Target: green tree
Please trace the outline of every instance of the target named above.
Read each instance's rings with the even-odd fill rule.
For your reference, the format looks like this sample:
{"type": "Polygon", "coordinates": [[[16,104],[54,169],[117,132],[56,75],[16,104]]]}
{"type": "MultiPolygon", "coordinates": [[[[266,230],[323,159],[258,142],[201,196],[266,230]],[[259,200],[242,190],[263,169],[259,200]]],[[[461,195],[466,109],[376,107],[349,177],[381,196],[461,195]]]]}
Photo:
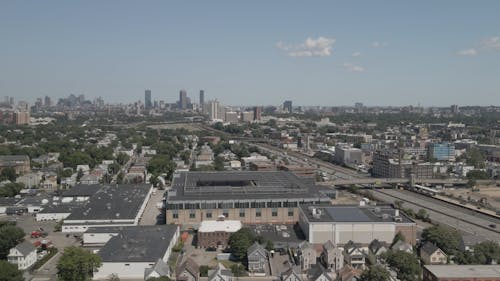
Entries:
{"type": "Polygon", "coordinates": [[[116,157],[116,160],[118,164],[122,166],[124,165],[128,162],[130,158],[127,154],[123,153],[119,153],[116,157]]]}
{"type": "Polygon", "coordinates": [[[267,240],[265,248],[266,248],[266,250],[270,251],[274,249],[274,245],[272,241],[271,240],[267,240]]]}
{"type": "Polygon", "coordinates": [[[245,227],[240,229],[240,230],[236,232],[231,234],[229,240],[229,244],[232,252],[234,256],[240,260],[243,260],[246,256],[248,248],[252,245],[255,240],[254,232],[250,229],[245,227]]]}
{"type": "Polygon", "coordinates": [[[235,277],[240,277],[245,275],[245,268],[242,264],[236,263],[234,264],[232,264],[230,268],[231,270],[231,271],[235,277]]]}
{"type": "Polygon", "coordinates": [[[389,250],[382,255],[382,257],[393,270],[397,273],[397,277],[401,280],[410,281],[418,281],[421,273],[421,270],[418,258],[414,254],[403,251],[395,251],[389,250]]]}
{"type": "Polygon", "coordinates": [[[359,280],[362,281],[386,281],[390,280],[390,274],[386,269],[379,265],[373,265],[368,268],[362,272],[362,273],[359,280]]]}
{"type": "Polygon", "coordinates": [[[461,239],[461,234],[456,230],[440,225],[434,226],[424,229],[422,233],[422,238],[424,241],[428,241],[433,243],[442,250],[449,255],[454,254],[458,251],[461,239]]]}
{"type": "Polygon", "coordinates": [[[18,269],[16,265],[12,264],[5,260],[0,260],[0,281],[24,281],[24,278],[22,272],[18,269]]]}
{"type": "Polygon", "coordinates": [[[101,259],[98,255],[94,254],[87,250],[81,248],[75,247],[67,247],[64,251],[57,265],[58,275],[59,280],[64,281],[82,281],[91,280],[94,272],[101,264],[101,259]]]}
{"type": "Polygon", "coordinates": [[[18,194],[24,187],[24,185],[20,183],[8,183],[1,187],[0,188],[0,197],[13,197],[18,194]]]}
{"type": "Polygon", "coordinates": [[[123,172],[121,171],[120,171],[117,176],[116,180],[117,184],[122,184],[124,179],[124,175],[125,176],[123,172]]]}
{"type": "Polygon", "coordinates": [[[2,170],[0,174],[0,181],[7,180],[13,182],[16,180],[17,176],[15,169],[11,167],[7,167],[2,170]]]}
{"type": "Polygon", "coordinates": [[[154,157],[153,157],[148,164],[147,168],[149,173],[158,175],[161,174],[166,173],[169,179],[172,175],[176,167],[175,163],[166,157],[162,155],[158,155],[154,157]]]}
{"type": "Polygon", "coordinates": [[[120,170],[120,165],[118,163],[114,162],[108,166],[108,172],[113,175],[117,174],[120,170]]]}
{"type": "Polygon", "coordinates": [[[490,177],[488,173],[484,171],[480,170],[473,170],[467,173],[467,178],[470,180],[485,180],[490,179],[490,177]]]}
{"type": "Polygon", "coordinates": [[[201,265],[199,268],[200,273],[200,277],[208,277],[208,272],[210,269],[210,267],[206,265],[201,265]]]}
{"type": "Polygon", "coordinates": [[[500,262],[500,246],[497,242],[489,241],[485,241],[478,244],[473,247],[474,251],[473,250],[473,255],[475,263],[482,264],[490,264],[494,261],[498,262],[499,260],[500,262]]]}
{"type": "Polygon", "coordinates": [[[20,241],[21,242],[25,234],[23,230],[20,228],[11,224],[5,224],[0,227],[0,259],[6,259],[10,249],[17,245],[20,241]]]}

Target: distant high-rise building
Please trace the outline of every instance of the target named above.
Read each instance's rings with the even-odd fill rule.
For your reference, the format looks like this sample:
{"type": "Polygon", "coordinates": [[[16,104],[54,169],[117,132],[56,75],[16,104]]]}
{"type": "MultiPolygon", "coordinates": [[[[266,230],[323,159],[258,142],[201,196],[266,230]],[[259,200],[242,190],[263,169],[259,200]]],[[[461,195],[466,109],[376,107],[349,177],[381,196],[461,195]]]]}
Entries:
{"type": "Polygon", "coordinates": [[[151,91],[152,90],[145,90],[145,109],[147,110],[152,108],[151,91]]]}
{"type": "Polygon", "coordinates": [[[364,111],[364,107],[363,103],[359,102],[357,102],[356,104],[355,102],[354,108],[355,106],[355,111],[358,113],[362,113],[364,111]]]}
{"type": "Polygon", "coordinates": [[[457,105],[452,105],[451,108],[452,113],[455,114],[459,113],[459,106],[457,105]]]}
{"type": "Polygon", "coordinates": [[[49,96],[45,96],[44,101],[44,106],[47,107],[51,107],[52,105],[51,98],[49,96]]]}
{"type": "Polygon", "coordinates": [[[219,102],[216,100],[210,100],[208,104],[208,112],[210,119],[210,120],[214,120],[219,119],[219,102]]]}
{"type": "Polygon", "coordinates": [[[285,102],[284,100],[283,107],[284,111],[288,111],[286,112],[291,113],[293,112],[292,105],[292,101],[290,100],[286,100],[285,102]]]}
{"type": "Polygon", "coordinates": [[[187,109],[188,103],[187,93],[186,90],[181,90],[179,94],[179,108],[182,109],[187,109]]]}
{"type": "Polygon", "coordinates": [[[205,104],[204,100],[205,100],[204,94],[204,90],[200,90],[199,95],[199,106],[202,112],[203,112],[204,108],[204,104],[205,104]]]}
{"type": "Polygon", "coordinates": [[[261,120],[262,108],[263,107],[257,106],[253,108],[253,119],[258,121],[261,120]]]}
{"type": "Polygon", "coordinates": [[[240,118],[242,122],[252,122],[254,119],[254,113],[250,111],[243,111],[245,112],[241,112],[241,118],[240,118]]]}
{"type": "Polygon", "coordinates": [[[233,111],[228,111],[226,112],[225,113],[225,122],[234,123],[238,123],[238,113],[233,111]]]}

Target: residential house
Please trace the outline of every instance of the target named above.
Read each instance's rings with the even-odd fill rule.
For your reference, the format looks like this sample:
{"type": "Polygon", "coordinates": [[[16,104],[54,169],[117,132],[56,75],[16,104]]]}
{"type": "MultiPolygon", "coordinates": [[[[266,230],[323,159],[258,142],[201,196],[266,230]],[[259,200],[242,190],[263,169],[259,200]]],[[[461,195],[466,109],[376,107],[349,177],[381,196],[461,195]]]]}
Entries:
{"type": "Polygon", "coordinates": [[[396,251],[403,251],[409,253],[413,253],[413,249],[412,245],[402,240],[399,240],[391,246],[391,250],[396,251]]]}
{"type": "Polygon", "coordinates": [[[198,281],[200,277],[200,272],[199,267],[191,258],[187,258],[177,269],[176,274],[176,280],[179,281],[198,281]]]}
{"type": "Polygon", "coordinates": [[[36,187],[40,184],[41,180],[41,175],[37,173],[28,173],[21,176],[20,176],[16,179],[16,183],[22,183],[27,188],[31,188],[36,187]]]}
{"type": "Polygon", "coordinates": [[[487,239],[477,235],[469,234],[464,234],[460,237],[462,238],[460,242],[459,248],[462,252],[467,251],[473,252],[473,247],[478,244],[483,242],[488,241],[487,239]]]}
{"type": "Polygon", "coordinates": [[[80,183],[84,185],[94,185],[99,184],[99,177],[91,174],[87,174],[89,175],[85,175],[80,179],[80,183]]]}
{"type": "Polygon", "coordinates": [[[299,244],[299,246],[298,251],[300,260],[301,270],[305,271],[311,268],[311,266],[316,264],[317,255],[316,251],[312,245],[309,242],[305,241],[299,244]]]}
{"type": "Polygon", "coordinates": [[[19,270],[24,270],[32,266],[37,260],[36,247],[29,242],[25,241],[12,248],[11,248],[7,257],[9,263],[17,265],[19,270]]]}
{"type": "Polygon", "coordinates": [[[349,241],[344,247],[344,259],[345,263],[356,269],[363,269],[365,268],[366,258],[365,260],[366,254],[361,247],[361,245],[353,242],[354,241],[349,241]]]}
{"type": "Polygon", "coordinates": [[[249,247],[247,251],[248,269],[251,273],[265,273],[266,266],[267,262],[268,254],[267,250],[261,245],[259,243],[255,242],[252,246],[249,247]]]}
{"type": "Polygon", "coordinates": [[[359,276],[361,275],[362,271],[361,269],[354,268],[349,265],[346,265],[340,270],[337,276],[337,280],[340,281],[357,281],[359,276]]]}
{"type": "Polygon", "coordinates": [[[369,245],[369,250],[370,254],[374,256],[377,262],[379,261],[379,257],[389,249],[389,245],[386,242],[382,241],[382,242],[377,239],[374,239],[369,245]]]}
{"type": "Polygon", "coordinates": [[[321,255],[321,260],[324,266],[329,270],[334,272],[338,272],[340,269],[344,267],[344,261],[343,250],[340,248],[335,246],[331,241],[332,240],[328,240],[327,242],[323,244],[323,251],[321,255]]]}
{"type": "Polygon", "coordinates": [[[233,275],[231,271],[227,269],[221,264],[219,263],[216,269],[208,271],[208,281],[232,281],[233,279],[233,275]]]}
{"type": "Polygon", "coordinates": [[[144,271],[144,280],[148,280],[150,278],[158,278],[163,276],[167,276],[168,277],[170,273],[170,269],[168,265],[160,258],[159,258],[152,268],[145,268],[144,271]]]}
{"type": "Polygon", "coordinates": [[[300,274],[296,273],[293,269],[294,268],[289,268],[288,270],[282,273],[280,277],[281,281],[303,281],[303,280],[300,274]]]}
{"type": "Polygon", "coordinates": [[[313,281],[334,281],[335,275],[335,273],[328,272],[324,267],[319,264],[311,267],[307,272],[308,280],[313,281]]]}
{"type": "Polygon", "coordinates": [[[420,249],[420,256],[422,260],[425,264],[446,264],[447,262],[447,255],[438,247],[434,244],[430,242],[426,242],[420,249]]]}
{"type": "Polygon", "coordinates": [[[8,168],[13,168],[17,174],[23,174],[29,172],[30,172],[30,158],[26,155],[4,155],[0,156],[0,173],[3,169],[8,168]]]}

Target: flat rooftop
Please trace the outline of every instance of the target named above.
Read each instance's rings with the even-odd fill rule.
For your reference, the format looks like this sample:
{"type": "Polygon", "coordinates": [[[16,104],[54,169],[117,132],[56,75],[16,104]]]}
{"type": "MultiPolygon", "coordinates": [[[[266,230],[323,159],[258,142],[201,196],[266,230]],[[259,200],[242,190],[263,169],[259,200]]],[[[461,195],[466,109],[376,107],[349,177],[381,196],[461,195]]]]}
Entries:
{"type": "Polygon", "coordinates": [[[460,279],[469,278],[494,278],[492,277],[500,278],[500,265],[425,265],[424,267],[435,276],[439,278],[456,278],[460,279]]]}
{"type": "Polygon", "coordinates": [[[102,185],[84,185],[78,184],[69,189],[64,191],[61,196],[62,197],[75,197],[82,196],[89,197],[93,195],[98,191],[101,189],[102,185]]]}
{"type": "Polygon", "coordinates": [[[319,205],[300,205],[300,207],[310,222],[337,222],[341,223],[346,222],[396,222],[395,217],[401,218],[400,219],[399,223],[414,223],[411,219],[401,212],[396,217],[396,209],[389,205],[370,206],[344,205],[323,206],[319,205]]]}
{"type": "Polygon", "coordinates": [[[235,220],[222,220],[224,221],[216,220],[206,220],[202,221],[200,226],[197,232],[236,232],[242,228],[242,224],[241,221],[235,220]]]}
{"type": "Polygon", "coordinates": [[[272,241],[276,249],[282,248],[284,249],[289,248],[293,248],[297,247],[302,242],[306,240],[306,238],[299,225],[297,224],[277,224],[273,225],[269,224],[255,224],[251,225],[244,225],[249,228],[254,232],[256,236],[261,236],[268,240],[272,241]]]}
{"type": "Polygon", "coordinates": [[[139,184],[135,185],[131,184],[125,184],[121,185],[104,185],[93,195],[89,199],[82,207],[74,210],[65,220],[65,224],[71,224],[71,220],[130,220],[135,219],[151,188],[151,186],[147,184],[139,184]]]}
{"type": "Polygon", "coordinates": [[[162,225],[160,226],[142,226],[126,227],[121,230],[118,235],[111,238],[99,252],[98,254],[102,259],[103,262],[149,262],[154,263],[160,258],[162,258],[175,234],[178,226],[174,225],[162,225]]]}
{"type": "Polygon", "coordinates": [[[213,200],[236,200],[269,199],[281,199],[320,198],[328,198],[321,191],[329,191],[329,189],[324,187],[314,185],[310,181],[302,179],[291,172],[281,171],[219,171],[215,172],[181,172],[173,176],[172,189],[168,194],[168,201],[189,201],[196,200],[200,201],[213,200]]]}

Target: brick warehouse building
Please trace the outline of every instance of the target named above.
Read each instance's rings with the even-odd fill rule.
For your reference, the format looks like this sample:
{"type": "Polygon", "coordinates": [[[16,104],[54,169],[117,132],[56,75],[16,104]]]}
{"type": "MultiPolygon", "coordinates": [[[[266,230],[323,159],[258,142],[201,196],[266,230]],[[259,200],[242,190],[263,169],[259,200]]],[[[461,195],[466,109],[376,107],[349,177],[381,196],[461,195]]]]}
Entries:
{"type": "Polygon", "coordinates": [[[254,171],[237,172],[229,171],[221,172],[181,172],[174,175],[172,185],[172,189],[168,191],[166,202],[166,217],[167,223],[181,224],[185,227],[197,229],[203,220],[213,220],[223,215],[227,220],[237,220],[245,224],[274,223],[294,223],[298,221],[298,206],[305,203],[312,204],[330,203],[329,195],[334,191],[328,188],[314,185],[314,179],[297,177],[293,172],[277,171],[270,171],[266,172],[254,171]]]}

